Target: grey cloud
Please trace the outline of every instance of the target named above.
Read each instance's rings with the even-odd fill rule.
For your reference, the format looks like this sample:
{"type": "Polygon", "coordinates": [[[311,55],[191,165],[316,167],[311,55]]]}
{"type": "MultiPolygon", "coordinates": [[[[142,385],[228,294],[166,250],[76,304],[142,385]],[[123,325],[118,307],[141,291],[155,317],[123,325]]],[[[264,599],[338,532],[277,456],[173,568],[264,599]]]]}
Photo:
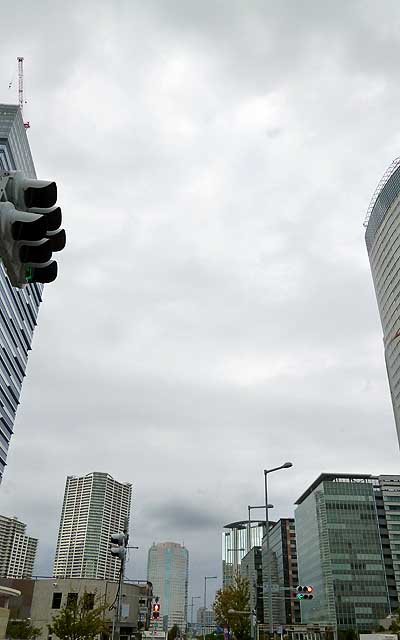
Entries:
{"type": "Polygon", "coordinates": [[[69,241],[60,257],[60,278],[44,294],[0,498],[0,512],[19,515],[40,539],[38,571],[50,572],[66,475],[104,470],[135,485],[131,534],[140,548],[130,560],[130,577],[144,577],[147,551],[152,542],[172,537],[190,550],[192,593],[202,593],[202,576],[220,573],[220,528],[228,521],[246,517],[247,505],[262,500],[262,469],[290,457],[296,466],[270,479],[275,518],[292,514],[296,498],[321,471],[397,472],[398,450],[383,357],[380,325],[363,237],[362,221],[371,195],[385,167],[398,153],[397,23],[400,16],[398,2],[386,1],[384,14],[375,2],[303,2],[301,12],[297,2],[149,2],[46,4],[39,19],[34,3],[5,9],[0,61],[0,98],[10,102],[9,73],[16,55],[25,55],[29,138],[39,177],[56,178],[69,241]]]}

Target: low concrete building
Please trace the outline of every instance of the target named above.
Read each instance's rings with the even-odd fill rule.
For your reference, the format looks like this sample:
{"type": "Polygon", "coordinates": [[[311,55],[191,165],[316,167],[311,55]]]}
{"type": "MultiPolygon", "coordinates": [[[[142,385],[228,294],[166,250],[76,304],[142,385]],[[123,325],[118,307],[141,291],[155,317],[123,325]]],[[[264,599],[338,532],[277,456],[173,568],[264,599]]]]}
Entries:
{"type": "Polygon", "coordinates": [[[9,606],[10,599],[20,596],[20,591],[1,585],[0,588],[0,640],[2,640],[5,638],[7,626],[9,618],[10,611],[9,606]]]}
{"type": "MultiPolygon", "coordinates": [[[[22,595],[13,602],[11,618],[30,618],[32,625],[41,629],[41,633],[37,640],[51,640],[52,636],[48,633],[48,625],[52,623],[53,617],[65,606],[73,600],[79,598],[86,592],[94,595],[95,603],[112,605],[116,599],[118,587],[118,582],[94,579],[70,578],[66,579],[48,578],[29,580],[3,580],[8,586],[15,587],[17,582],[22,595]]],[[[131,638],[136,636],[139,631],[148,629],[150,620],[152,597],[152,584],[147,582],[135,583],[124,582],[122,590],[122,605],[121,638],[131,638]]],[[[107,609],[104,615],[111,628],[114,612],[107,609]]]]}

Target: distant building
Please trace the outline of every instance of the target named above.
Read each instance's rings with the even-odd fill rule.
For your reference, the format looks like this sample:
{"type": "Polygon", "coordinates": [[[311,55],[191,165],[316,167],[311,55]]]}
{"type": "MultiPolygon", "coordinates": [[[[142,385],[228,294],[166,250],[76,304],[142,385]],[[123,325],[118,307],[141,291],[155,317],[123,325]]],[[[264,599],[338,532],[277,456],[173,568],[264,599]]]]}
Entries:
{"type": "Polygon", "coordinates": [[[262,539],[265,532],[265,520],[250,520],[250,534],[249,531],[249,520],[244,520],[231,523],[224,526],[224,530],[222,534],[222,564],[223,586],[225,588],[231,584],[235,573],[240,572],[241,561],[251,548],[255,546],[261,547],[262,539]]]}
{"type": "Polygon", "coordinates": [[[199,607],[197,611],[197,629],[201,629],[200,633],[202,634],[204,629],[206,634],[214,633],[215,629],[215,615],[213,610],[206,609],[203,607],[199,607]]]}
{"type": "Polygon", "coordinates": [[[400,158],[397,158],[389,167],[378,185],[371,200],[364,225],[366,227],[365,238],[383,332],[384,353],[398,438],[400,444],[400,300],[399,296],[400,276],[400,264],[398,258],[400,247],[400,158]]]}
{"type": "Polygon", "coordinates": [[[353,474],[331,474],[325,473],[320,475],[296,502],[295,519],[298,557],[299,583],[314,586],[314,599],[301,601],[301,618],[304,623],[319,622],[333,624],[340,630],[352,628],[361,632],[374,630],[379,624],[379,620],[386,617],[390,611],[390,605],[375,497],[376,478],[369,475],[353,474]]]}
{"type": "Polygon", "coordinates": [[[32,576],[38,541],[37,539],[26,535],[26,525],[21,522],[15,517],[10,518],[5,516],[0,515],[0,578],[28,578],[32,576]]]}
{"type": "MultiPolygon", "coordinates": [[[[4,471],[15,419],[28,360],[28,353],[31,349],[33,334],[37,321],[39,306],[42,300],[43,284],[29,284],[24,289],[13,288],[0,261],[0,483],[4,471]]],[[[27,178],[37,178],[23,120],[19,106],[0,104],[0,171],[22,170],[27,178]]]]}
{"type": "Polygon", "coordinates": [[[54,565],[54,578],[88,578],[117,580],[120,568],[120,560],[112,557],[109,550],[110,534],[123,531],[125,518],[129,521],[132,489],[132,484],[118,482],[107,473],[96,472],[81,476],[67,476],[54,565]]]}
{"type": "MultiPolygon", "coordinates": [[[[26,580],[2,580],[2,586],[18,589],[22,595],[13,599],[10,603],[11,614],[9,619],[22,618],[30,618],[33,626],[41,630],[38,640],[51,640],[47,626],[66,604],[80,598],[85,592],[92,595],[94,605],[107,603],[111,605],[115,600],[119,583],[106,580],[84,579],[79,578],[63,579],[46,578],[26,580]]],[[[122,589],[122,601],[121,638],[129,640],[139,632],[148,629],[150,620],[152,596],[152,587],[147,583],[135,584],[124,582],[122,589]]],[[[111,631],[114,610],[106,609],[105,616],[105,621],[111,631]]]]}
{"type": "MultiPolygon", "coordinates": [[[[299,584],[298,579],[297,548],[296,544],[295,521],[291,518],[281,518],[270,530],[271,573],[273,616],[274,624],[294,625],[300,623],[301,619],[299,602],[295,599],[294,595],[299,584]]],[[[268,584],[266,539],[264,536],[262,547],[262,564],[264,592],[264,622],[269,624],[268,613],[268,584]]]]}
{"type": "Polygon", "coordinates": [[[256,610],[257,620],[260,624],[264,622],[263,588],[263,575],[261,546],[253,546],[249,552],[242,558],[240,566],[240,572],[241,576],[249,580],[250,596],[249,608],[252,610],[256,610]]]}
{"type": "Polygon", "coordinates": [[[179,628],[181,633],[185,633],[187,620],[188,580],[188,572],[189,556],[188,551],[184,546],[174,542],[166,542],[153,544],[148,553],[147,578],[153,585],[153,593],[160,598],[160,612],[164,625],[164,630],[169,630],[176,624],[179,628]]]}

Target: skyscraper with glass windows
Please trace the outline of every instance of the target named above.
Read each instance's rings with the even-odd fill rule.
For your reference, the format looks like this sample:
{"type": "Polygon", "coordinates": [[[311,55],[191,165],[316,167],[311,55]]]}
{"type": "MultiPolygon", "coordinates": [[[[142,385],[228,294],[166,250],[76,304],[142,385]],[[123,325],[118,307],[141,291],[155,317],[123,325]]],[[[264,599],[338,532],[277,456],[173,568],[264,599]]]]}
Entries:
{"type": "Polygon", "coordinates": [[[189,556],[188,551],[184,546],[174,542],[165,542],[163,543],[153,544],[148,553],[147,578],[153,585],[153,594],[160,598],[160,615],[163,620],[165,631],[171,629],[175,624],[179,627],[181,634],[185,633],[187,621],[188,575],[189,556]]]}
{"type": "Polygon", "coordinates": [[[398,438],[400,444],[400,158],[397,158],[389,167],[377,187],[370,203],[364,225],[366,227],[365,238],[372,274],[383,331],[384,352],[398,438]]]}
{"type": "MultiPolygon", "coordinates": [[[[0,483],[4,471],[22,386],[27,365],[28,353],[31,349],[32,340],[42,296],[43,285],[31,284],[22,289],[13,288],[0,261],[0,483]]],[[[20,109],[13,105],[0,105],[0,171],[22,170],[28,178],[37,178],[20,109]]]]}
{"type": "MultiPolygon", "coordinates": [[[[293,518],[281,518],[270,530],[269,539],[270,545],[273,623],[278,624],[295,624],[301,622],[300,611],[300,603],[293,596],[299,584],[298,577],[298,567],[295,522],[293,518]]],[[[267,544],[265,536],[262,545],[262,561],[264,605],[264,622],[269,625],[268,590],[267,544]]]]}
{"type": "MultiPolygon", "coordinates": [[[[235,573],[239,572],[242,559],[253,546],[261,547],[263,536],[265,532],[265,521],[255,520],[245,520],[235,522],[225,525],[222,534],[222,564],[223,586],[224,588],[232,584],[235,573]]],[[[270,526],[275,523],[270,522],[270,526]]]]}
{"type": "Polygon", "coordinates": [[[82,476],[71,476],[67,477],[59,529],[53,576],[59,578],[90,578],[114,580],[118,579],[120,567],[119,559],[112,557],[109,550],[110,535],[124,530],[125,518],[129,523],[132,488],[131,484],[118,482],[107,473],[95,472],[82,476]]]}
{"type": "Polygon", "coordinates": [[[340,630],[352,628],[361,631],[370,631],[379,626],[379,621],[390,613],[390,602],[375,492],[380,490],[377,478],[370,475],[324,474],[320,475],[296,502],[295,519],[298,560],[299,584],[312,585],[314,589],[314,599],[301,601],[301,618],[304,623],[321,622],[332,624],[340,630]]]}

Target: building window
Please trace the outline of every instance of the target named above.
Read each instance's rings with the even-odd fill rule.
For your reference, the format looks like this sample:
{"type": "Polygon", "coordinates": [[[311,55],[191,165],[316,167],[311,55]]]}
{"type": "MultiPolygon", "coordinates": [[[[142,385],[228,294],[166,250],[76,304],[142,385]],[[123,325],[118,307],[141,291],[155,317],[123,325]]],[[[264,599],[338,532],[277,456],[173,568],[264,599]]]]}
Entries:
{"type": "Polygon", "coordinates": [[[62,593],[61,593],[55,592],[57,593],[53,593],[52,605],[52,609],[60,609],[61,607],[62,593]]]}
{"type": "Polygon", "coordinates": [[[78,593],[68,593],[67,598],[67,607],[70,607],[76,605],[78,600],[78,593]]]}
{"type": "Polygon", "coordinates": [[[85,593],[84,599],[85,607],[88,610],[92,610],[94,607],[95,598],[95,594],[93,593],[85,593]]]}

